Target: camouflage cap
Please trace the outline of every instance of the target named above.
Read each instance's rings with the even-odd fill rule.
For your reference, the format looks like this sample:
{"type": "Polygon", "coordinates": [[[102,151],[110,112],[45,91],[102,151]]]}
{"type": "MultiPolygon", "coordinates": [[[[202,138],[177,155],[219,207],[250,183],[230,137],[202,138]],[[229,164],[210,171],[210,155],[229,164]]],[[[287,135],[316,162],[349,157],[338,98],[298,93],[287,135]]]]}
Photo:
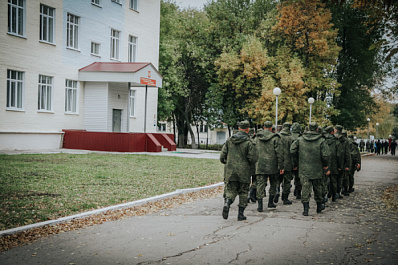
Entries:
{"type": "Polygon", "coordinates": [[[318,127],[318,126],[316,122],[312,122],[310,123],[309,124],[309,129],[310,131],[314,131],[319,128],[318,127]]]}
{"type": "Polygon", "coordinates": [[[241,121],[239,124],[239,128],[242,129],[246,129],[250,128],[250,123],[247,121],[241,121]]]}
{"type": "Polygon", "coordinates": [[[331,126],[327,126],[325,130],[327,133],[330,133],[335,129],[331,126]]]}
{"type": "Polygon", "coordinates": [[[271,128],[272,126],[272,122],[271,121],[268,121],[264,122],[264,127],[267,128],[271,128]]]}
{"type": "Polygon", "coordinates": [[[290,129],[292,125],[290,124],[292,123],[286,122],[283,124],[283,128],[287,128],[290,129]]]}
{"type": "Polygon", "coordinates": [[[344,127],[340,125],[336,125],[335,128],[337,131],[342,132],[343,128],[344,127]]]}
{"type": "Polygon", "coordinates": [[[301,132],[301,127],[299,123],[296,122],[292,124],[292,128],[293,132],[301,132]]]}

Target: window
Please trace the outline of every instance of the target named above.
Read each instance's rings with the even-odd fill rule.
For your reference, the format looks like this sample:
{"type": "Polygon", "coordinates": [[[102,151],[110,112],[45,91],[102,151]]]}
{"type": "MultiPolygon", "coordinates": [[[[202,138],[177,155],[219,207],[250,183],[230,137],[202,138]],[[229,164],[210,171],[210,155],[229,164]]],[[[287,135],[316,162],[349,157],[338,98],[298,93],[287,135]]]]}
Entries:
{"type": "Polygon", "coordinates": [[[121,4],[121,0],[113,0],[111,1],[119,4],[121,4]]]}
{"type": "Polygon", "coordinates": [[[138,0],[130,0],[130,8],[134,10],[138,11],[138,0]]]}
{"type": "Polygon", "coordinates": [[[8,0],[8,33],[15,34],[15,35],[24,36],[25,32],[25,0],[8,0]]]}
{"type": "Polygon", "coordinates": [[[75,49],[78,49],[78,37],[79,21],[79,17],[76,16],[68,13],[67,16],[67,47],[75,49]]]}
{"type": "Polygon", "coordinates": [[[100,54],[100,45],[99,43],[91,42],[91,54],[94,55],[99,56],[100,54]]]}
{"type": "Polygon", "coordinates": [[[100,6],[100,0],[91,0],[91,3],[94,5],[100,6]]]}
{"type": "Polygon", "coordinates": [[[22,110],[23,106],[23,96],[24,76],[24,72],[22,72],[11,70],[7,70],[7,108],[12,109],[22,110]]]}
{"type": "Polygon", "coordinates": [[[55,9],[45,5],[41,4],[40,7],[40,40],[45,42],[54,43],[54,28],[55,18],[54,20],[55,14],[55,9]]]}
{"type": "Polygon", "coordinates": [[[77,113],[77,81],[70,80],[66,80],[66,82],[65,87],[66,85],[65,94],[65,112],[70,113],[77,113]]]}
{"type": "Polygon", "coordinates": [[[208,129],[207,125],[200,125],[199,130],[201,133],[209,131],[208,130],[208,129]]]}
{"type": "Polygon", "coordinates": [[[111,59],[118,60],[119,60],[119,41],[120,31],[119,31],[112,29],[111,32],[111,59]]]}
{"type": "Polygon", "coordinates": [[[52,96],[53,78],[48,76],[40,75],[39,75],[38,96],[38,110],[49,111],[53,110],[52,109],[52,96]]]}
{"type": "Polygon", "coordinates": [[[166,130],[166,123],[159,123],[158,127],[158,131],[165,132],[166,130]]]}
{"type": "Polygon", "coordinates": [[[130,90],[130,117],[135,117],[135,92],[137,91],[133,90],[130,90]]]}
{"type": "Polygon", "coordinates": [[[139,38],[130,35],[129,37],[128,48],[128,61],[131,62],[136,62],[137,56],[137,39],[139,38]]]}

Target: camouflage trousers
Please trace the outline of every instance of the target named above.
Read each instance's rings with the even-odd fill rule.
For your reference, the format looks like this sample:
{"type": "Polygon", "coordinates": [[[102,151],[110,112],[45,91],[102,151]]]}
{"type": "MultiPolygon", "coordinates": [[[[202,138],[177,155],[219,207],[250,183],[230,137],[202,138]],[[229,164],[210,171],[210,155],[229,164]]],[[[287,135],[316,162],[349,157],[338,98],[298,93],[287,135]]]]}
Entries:
{"type": "Polygon", "coordinates": [[[292,171],[285,171],[283,175],[283,194],[287,194],[287,197],[290,193],[291,187],[292,187],[291,183],[293,176],[293,175],[292,171]]]}
{"type": "Polygon", "coordinates": [[[245,183],[237,181],[228,181],[225,186],[224,190],[227,199],[231,199],[233,203],[234,202],[236,197],[239,196],[239,202],[238,206],[241,207],[246,207],[248,203],[247,201],[248,197],[248,193],[250,185],[250,183],[245,183]]]}
{"type": "Polygon", "coordinates": [[[349,184],[348,186],[350,190],[354,185],[354,181],[355,169],[352,169],[350,173],[349,180],[349,184]]]}
{"type": "Polygon", "coordinates": [[[302,187],[300,179],[298,174],[298,170],[293,170],[292,175],[293,173],[294,179],[295,190],[300,191],[302,190],[302,187]]]}
{"type": "Polygon", "coordinates": [[[337,184],[338,174],[330,174],[330,191],[332,195],[336,194],[337,192],[337,184]]]}
{"type": "Polygon", "coordinates": [[[323,175],[322,182],[322,195],[325,196],[329,191],[330,178],[331,174],[328,176],[324,173],[323,175]]]}
{"type": "Polygon", "coordinates": [[[343,186],[343,182],[347,173],[347,171],[343,170],[341,170],[338,175],[337,182],[337,193],[340,193],[342,190],[343,186]]]}
{"type": "Polygon", "coordinates": [[[312,190],[314,191],[314,198],[316,202],[320,202],[323,200],[322,193],[322,179],[309,179],[303,178],[301,179],[302,187],[302,195],[301,200],[304,204],[305,203],[310,201],[310,196],[309,196],[312,190]]]}
{"type": "Polygon", "coordinates": [[[280,175],[278,174],[267,174],[269,175],[264,174],[261,174],[257,175],[257,191],[256,195],[257,199],[263,199],[265,196],[265,192],[264,192],[267,185],[267,181],[269,178],[270,184],[269,193],[271,197],[274,197],[276,195],[277,181],[277,175],[280,175]]]}

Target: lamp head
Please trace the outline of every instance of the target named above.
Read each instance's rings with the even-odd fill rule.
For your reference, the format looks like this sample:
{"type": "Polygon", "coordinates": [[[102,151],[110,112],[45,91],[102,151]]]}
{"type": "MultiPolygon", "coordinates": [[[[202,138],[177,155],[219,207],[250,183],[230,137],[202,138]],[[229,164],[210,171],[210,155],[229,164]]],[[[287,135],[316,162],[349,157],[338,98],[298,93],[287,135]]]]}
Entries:
{"type": "Polygon", "coordinates": [[[370,122],[370,118],[367,118],[367,121],[370,122]]]}
{"type": "Polygon", "coordinates": [[[273,94],[276,96],[279,96],[281,93],[281,89],[279,87],[275,87],[273,90],[273,94]]]}
{"type": "Polygon", "coordinates": [[[311,96],[308,100],[309,105],[310,104],[313,104],[314,102],[314,98],[312,97],[311,96]]]}

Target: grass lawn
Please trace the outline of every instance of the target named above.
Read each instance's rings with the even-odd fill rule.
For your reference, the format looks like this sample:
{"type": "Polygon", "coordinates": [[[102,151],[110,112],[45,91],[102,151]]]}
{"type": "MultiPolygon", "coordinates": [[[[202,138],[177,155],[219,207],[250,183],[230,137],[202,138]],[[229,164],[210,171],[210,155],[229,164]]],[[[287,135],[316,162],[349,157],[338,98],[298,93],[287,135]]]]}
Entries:
{"type": "Polygon", "coordinates": [[[108,154],[42,154],[38,155],[0,155],[0,231],[20,226],[57,218],[99,208],[149,197],[170,192],[179,189],[198,187],[223,181],[223,166],[218,160],[210,159],[198,159],[142,155],[108,154]]]}

